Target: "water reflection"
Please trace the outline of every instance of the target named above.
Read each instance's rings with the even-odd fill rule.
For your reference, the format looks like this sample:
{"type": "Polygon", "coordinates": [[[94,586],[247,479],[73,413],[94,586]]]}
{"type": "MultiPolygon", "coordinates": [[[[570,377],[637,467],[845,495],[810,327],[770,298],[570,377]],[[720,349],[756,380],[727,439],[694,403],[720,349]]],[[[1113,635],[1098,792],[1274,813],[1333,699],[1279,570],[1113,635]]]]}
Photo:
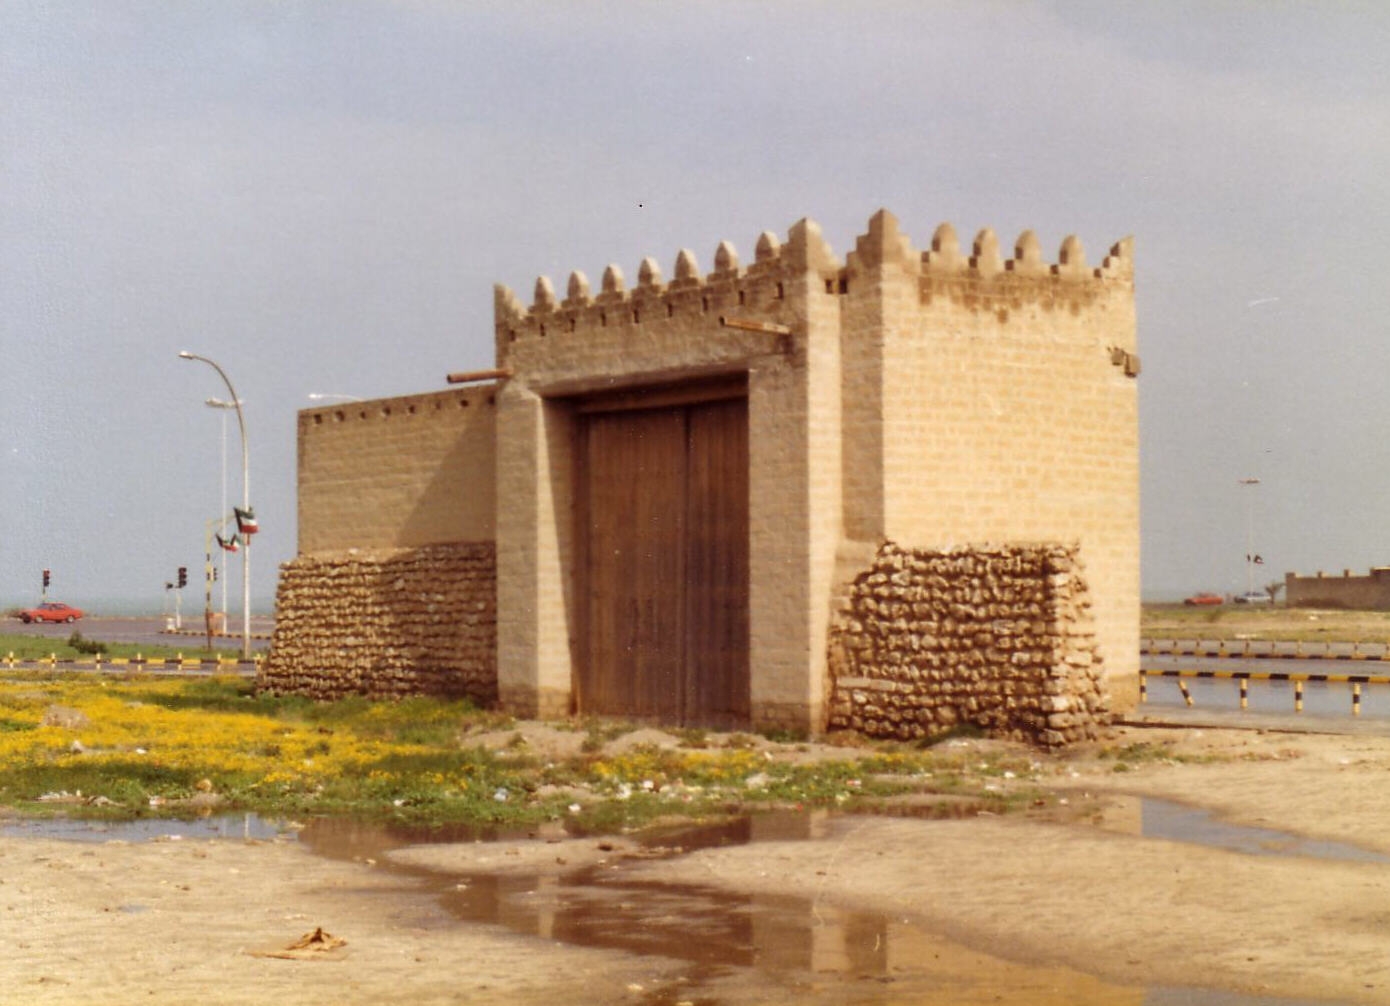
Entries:
{"type": "MultiPolygon", "coordinates": [[[[559,836],[558,829],[509,832],[461,829],[445,834],[334,820],[310,821],[299,840],[317,853],[334,858],[385,862],[393,872],[412,877],[434,892],[450,917],[469,922],[502,925],[509,929],[569,943],[679,959],[695,963],[772,969],[884,974],[888,968],[888,919],[880,914],[842,911],[798,896],[738,895],[714,888],[633,879],[614,861],[583,867],[564,874],[499,874],[477,871],[451,872],[388,861],[390,850],[422,842],[542,839],[559,836]]],[[[643,838],[643,844],[655,855],[754,841],[807,839],[822,836],[830,825],[827,811],[775,813],[666,831],[643,838]]]]}
{"type": "MultiPolygon", "coordinates": [[[[393,861],[388,853],[413,844],[561,839],[576,836],[562,823],[521,830],[462,827],[428,829],[320,818],[304,823],[297,839],[318,856],[369,863],[401,879],[394,893],[373,889],[371,897],[425,895],[430,906],[410,924],[442,926],[462,922],[494,926],[563,943],[686,962],[672,981],[643,991],[645,1006],[776,1004],[913,1003],[928,1006],[1064,1006],[1330,1006],[1299,1001],[1186,988],[1143,988],[1114,984],[1069,968],[1015,961],[944,938],[902,916],[854,910],[801,893],[745,895],[708,887],[647,881],[631,874],[620,857],[560,874],[498,874],[479,871],[449,871],[393,861]]],[[[52,820],[6,823],[6,832],[89,841],[189,838],[291,838],[295,832],[287,823],[238,813],[194,821],[146,820],[118,823],[52,820]]],[[[670,830],[644,838],[641,856],[677,855],[696,848],[826,837],[835,818],[827,811],[773,813],[670,830]]],[[[1106,825],[1139,834],[1188,840],[1235,827],[1209,821],[1206,831],[1193,830],[1190,807],[1131,797],[1116,802],[1106,825]]]]}
{"type": "Polygon", "coordinates": [[[1108,799],[1107,806],[1101,811],[1099,823],[1108,830],[1223,849],[1249,855],[1295,856],[1362,862],[1390,863],[1390,856],[1343,842],[1310,838],[1279,830],[1231,823],[1218,819],[1211,810],[1153,797],[1117,796],[1108,799]]]}
{"type": "Polygon", "coordinates": [[[1338,1004],[1323,1000],[1295,999],[1249,995],[1196,988],[1176,987],[1151,988],[1143,1001],[1143,1006],[1338,1006],[1338,1004]]]}
{"type": "Polygon", "coordinates": [[[283,819],[264,818],[254,813],[236,813],[204,816],[190,819],[168,818],[143,818],[122,821],[58,818],[4,820],[0,825],[0,834],[47,838],[84,842],[229,839],[256,840],[292,839],[294,832],[283,819]]]}

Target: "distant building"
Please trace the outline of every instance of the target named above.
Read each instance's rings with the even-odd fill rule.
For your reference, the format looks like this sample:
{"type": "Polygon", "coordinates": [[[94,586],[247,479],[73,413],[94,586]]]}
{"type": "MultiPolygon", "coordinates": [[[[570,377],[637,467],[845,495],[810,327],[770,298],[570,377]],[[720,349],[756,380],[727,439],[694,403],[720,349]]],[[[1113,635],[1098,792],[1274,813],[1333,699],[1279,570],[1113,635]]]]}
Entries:
{"type": "Polygon", "coordinates": [[[1289,607],[1313,607],[1370,610],[1390,610],[1390,566],[1371,567],[1368,576],[1353,576],[1350,570],[1344,569],[1340,576],[1327,576],[1320,570],[1313,576],[1300,576],[1293,572],[1285,573],[1285,601],[1289,607]]]}

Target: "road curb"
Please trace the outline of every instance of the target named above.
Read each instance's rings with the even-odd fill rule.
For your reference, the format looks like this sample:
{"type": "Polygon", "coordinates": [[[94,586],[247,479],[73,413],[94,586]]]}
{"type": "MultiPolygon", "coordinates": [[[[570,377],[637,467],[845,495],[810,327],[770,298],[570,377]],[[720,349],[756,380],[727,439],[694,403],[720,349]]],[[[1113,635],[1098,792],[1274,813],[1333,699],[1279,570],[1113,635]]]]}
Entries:
{"type": "MultiPolygon", "coordinates": [[[[159,630],[159,634],[191,638],[205,638],[209,635],[204,631],[188,630],[159,630]]],[[[243,639],[242,633],[212,632],[211,637],[222,639],[243,639]]],[[[272,640],[272,633],[251,633],[248,638],[258,640],[272,640]]]]}

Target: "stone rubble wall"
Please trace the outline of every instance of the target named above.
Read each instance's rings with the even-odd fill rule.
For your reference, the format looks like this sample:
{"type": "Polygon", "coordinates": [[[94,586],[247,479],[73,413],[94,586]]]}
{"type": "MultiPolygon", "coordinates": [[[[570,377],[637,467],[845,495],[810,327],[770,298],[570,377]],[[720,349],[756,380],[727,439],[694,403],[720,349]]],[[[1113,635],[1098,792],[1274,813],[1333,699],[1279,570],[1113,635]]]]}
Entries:
{"type": "Polygon", "coordinates": [[[486,706],[497,698],[496,652],[496,562],[493,542],[441,544],[405,549],[354,549],[344,552],[304,554],[282,565],[277,597],[276,622],[270,652],[257,675],[257,690],[327,699],[356,693],[376,698],[422,695],[466,697],[486,706]]]}
{"type": "Polygon", "coordinates": [[[911,740],[935,735],[959,724],[974,724],[991,734],[1056,747],[1094,736],[1110,716],[1088,594],[1077,547],[1053,544],[968,547],[950,551],[916,550],[888,542],[881,546],[871,567],[853,581],[831,627],[829,662],[831,679],[830,729],[853,729],[869,736],[911,740]]]}

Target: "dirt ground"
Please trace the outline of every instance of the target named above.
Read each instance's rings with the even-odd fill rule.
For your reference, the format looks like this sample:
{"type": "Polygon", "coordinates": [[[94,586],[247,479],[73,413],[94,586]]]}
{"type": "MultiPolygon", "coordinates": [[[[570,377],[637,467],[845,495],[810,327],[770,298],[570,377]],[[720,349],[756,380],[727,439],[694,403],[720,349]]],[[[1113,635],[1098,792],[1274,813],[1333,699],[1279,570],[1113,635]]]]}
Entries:
{"type": "MultiPolygon", "coordinates": [[[[905,817],[809,814],[797,833],[769,831],[754,842],[655,854],[626,839],[566,839],[555,833],[525,842],[419,846],[355,860],[317,855],[306,842],[182,841],[85,844],[0,835],[0,1002],[374,1003],[400,997],[413,1003],[740,1003],[1179,1003],[1189,987],[1350,1003],[1390,1003],[1390,801],[1385,796],[1390,739],[1238,730],[1121,728],[1098,750],[1040,759],[1042,784],[1066,800],[1023,815],[934,820],[905,817]],[[726,966],[693,967],[678,945],[648,954],[567,939],[556,924],[538,931],[456,921],[444,907],[440,883],[521,876],[523,900],[580,871],[605,871],[666,889],[721,891],[746,918],[744,956],[726,966]],[[1224,820],[1385,852],[1385,862],[1237,852],[1140,835],[1140,796],[1165,798],[1216,811],[1224,820]],[[805,912],[809,936],[795,956],[778,959],[778,907],[805,912]],[[347,944],[327,951],[284,949],[318,926],[347,944]],[[1143,743],[1121,763],[1114,749],[1143,743]]],[[[983,756],[1007,745],[972,739],[950,742],[983,756]]]]}
{"type": "Polygon", "coordinates": [[[1269,606],[1225,604],[1213,607],[1187,606],[1180,604],[1145,604],[1142,610],[1141,637],[1167,639],[1171,638],[1219,640],[1253,639],[1316,642],[1383,643],[1390,639],[1390,612],[1340,609],[1287,608],[1280,605],[1269,606]]]}

